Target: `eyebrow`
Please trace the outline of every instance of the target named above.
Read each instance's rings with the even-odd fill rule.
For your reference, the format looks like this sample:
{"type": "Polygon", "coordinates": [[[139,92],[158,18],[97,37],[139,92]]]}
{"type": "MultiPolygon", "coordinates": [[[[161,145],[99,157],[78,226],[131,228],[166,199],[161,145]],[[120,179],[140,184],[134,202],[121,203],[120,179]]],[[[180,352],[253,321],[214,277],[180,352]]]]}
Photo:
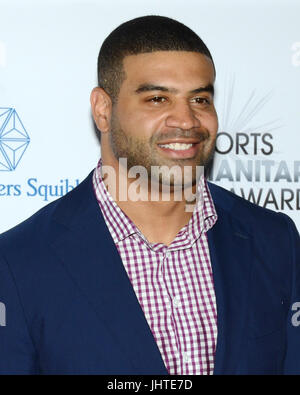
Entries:
{"type": "MultiPolygon", "coordinates": [[[[151,84],[141,84],[135,91],[135,93],[139,94],[145,92],[158,91],[174,93],[178,93],[179,91],[175,88],[170,88],[168,87],[151,84]]],[[[214,88],[213,84],[208,84],[208,85],[204,87],[200,87],[193,90],[189,91],[190,94],[195,94],[205,92],[211,93],[213,97],[214,95],[214,88]]]]}

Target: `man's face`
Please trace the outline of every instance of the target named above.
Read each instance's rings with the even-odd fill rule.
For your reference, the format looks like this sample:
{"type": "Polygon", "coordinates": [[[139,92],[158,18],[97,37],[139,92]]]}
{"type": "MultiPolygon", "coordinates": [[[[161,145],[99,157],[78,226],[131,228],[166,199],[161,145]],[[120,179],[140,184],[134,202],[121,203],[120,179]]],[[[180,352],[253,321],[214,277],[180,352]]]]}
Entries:
{"type": "Polygon", "coordinates": [[[211,158],[214,150],[218,125],[217,116],[213,102],[214,69],[211,60],[204,55],[195,52],[179,51],[157,51],[157,52],[126,56],[123,62],[126,77],[121,86],[117,102],[113,107],[111,123],[110,140],[110,147],[116,160],[126,156],[128,168],[138,165],[146,168],[150,178],[151,166],[160,166],[165,165],[169,168],[175,165],[179,165],[183,172],[183,166],[191,166],[193,170],[193,182],[196,175],[195,170],[197,166],[205,166],[211,158]]]}

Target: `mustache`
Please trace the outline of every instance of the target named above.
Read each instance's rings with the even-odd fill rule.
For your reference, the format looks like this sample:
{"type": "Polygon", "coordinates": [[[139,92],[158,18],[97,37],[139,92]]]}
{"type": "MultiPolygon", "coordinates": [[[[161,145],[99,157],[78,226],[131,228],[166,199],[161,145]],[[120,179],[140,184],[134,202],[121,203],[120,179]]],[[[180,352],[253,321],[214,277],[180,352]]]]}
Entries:
{"type": "Polygon", "coordinates": [[[160,144],[160,142],[168,140],[179,139],[193,139],[197,141],[197,142],[201,142],[209,138],[209,132],[206,130],[185,130],[177,129],[162,134],[162,133],[152,136],[151,141],[157,144],[160,144]]]}

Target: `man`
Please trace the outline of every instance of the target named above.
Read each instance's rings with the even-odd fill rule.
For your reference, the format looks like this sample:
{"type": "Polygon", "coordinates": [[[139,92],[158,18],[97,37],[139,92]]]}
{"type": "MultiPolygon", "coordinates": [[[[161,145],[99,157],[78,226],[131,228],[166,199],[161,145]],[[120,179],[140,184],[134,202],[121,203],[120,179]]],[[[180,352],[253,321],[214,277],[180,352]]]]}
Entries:
{"type": "Polygon", "coordinates": [[[217,117],[213,102],[215,70],[211,54],[201,39],[187,27],[172,19],[156,16],[146,16],[124,23],[112,32],[103,43],[98,60],[99,86],[91,92],[91,103],[94,120],[101,134],[101,158],[96,169],[75,190],[41,210],[31,218],[0,237],[0,300],[5,307],[6,321],[0,328],[0,372],[14,374],[286,374],[300,372],[300,330],[297,318],[300,298],[300,263],[299,236],[294,224],[287,216],[258,207],[207,181],[199,169],[208,164],[213,154],[218,126],[217,117]],[[178,199],[178,192],[184,192],[184,196],[178,199]],[[132,176],[140,172],[138,180],[132,176]]]}

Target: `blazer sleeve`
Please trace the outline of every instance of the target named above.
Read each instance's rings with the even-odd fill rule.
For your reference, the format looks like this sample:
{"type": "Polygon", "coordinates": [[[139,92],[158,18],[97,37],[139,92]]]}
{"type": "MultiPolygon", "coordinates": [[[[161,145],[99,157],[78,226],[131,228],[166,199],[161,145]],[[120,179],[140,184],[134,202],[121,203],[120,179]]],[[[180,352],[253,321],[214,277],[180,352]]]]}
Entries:
{"type": "Polygon", "coordinates": [[[289,310],[287,318],[287,336],[286,340],[287,344],[287,348],[284,367],[284,374],[291,375],[300,375],[300,237],[295,225],[289,217],[285,216],[288,223],[288,227],[290,242],[290,249],[291,253],[290,257],[292,266],[292,278],[291,285],[292,289],[289,310]]]}
{"type": "Polygon", "coordinates": [[[12,274],[5,259],[0,254],[0,375],[11,374],[20,374],[25,375],[38,373],[36,352],[28,330],[26,321],[22,305],[14,279],[12,274]]]}

